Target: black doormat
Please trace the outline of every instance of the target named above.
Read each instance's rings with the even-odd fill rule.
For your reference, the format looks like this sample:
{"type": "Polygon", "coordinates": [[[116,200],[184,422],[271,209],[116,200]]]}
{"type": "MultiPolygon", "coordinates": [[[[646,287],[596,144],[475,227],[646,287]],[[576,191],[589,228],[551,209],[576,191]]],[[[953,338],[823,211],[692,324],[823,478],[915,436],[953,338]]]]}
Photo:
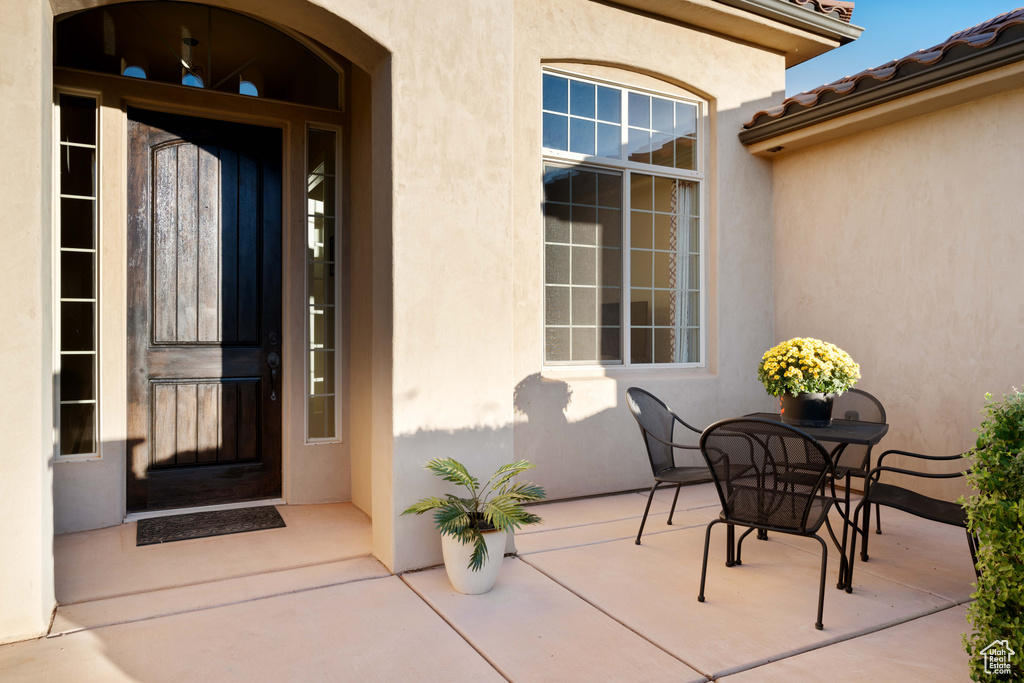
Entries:
{"type": "Polygon", "coordinates": [[[214,536],[285,527],[285,523],[274,506],[262,506],[236,509],[193,513],[139,520],[137,524],[137,546],[141,546],[214,536]]]}

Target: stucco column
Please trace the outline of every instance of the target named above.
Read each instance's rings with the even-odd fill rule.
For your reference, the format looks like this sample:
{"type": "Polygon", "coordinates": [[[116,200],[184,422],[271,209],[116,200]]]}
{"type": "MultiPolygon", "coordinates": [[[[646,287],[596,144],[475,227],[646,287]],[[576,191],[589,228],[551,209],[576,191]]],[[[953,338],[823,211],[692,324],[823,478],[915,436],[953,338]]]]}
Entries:
{"type": "Polygon", "coordinates": [[[392,222],[392,444],[389,473],[374,465],[374,554],[397,571],[441,562],[440,541],[431,516],[403,517],[399,513],[419,498],[457,490],[422,469],[429,459],[448,456],[463,462],[473,475],[486,481],[498,466],[513,459],[513,420],[512,325],[513,293],[511,223],[512,94],[510,78],[513,53],[513,2],[457,0],[443,5],[407,2],[391,62],[392,222]],[[391,475],[391,499],[378,500],[378,484],[391,475]]]}
{"type": "Polygon", "coordinates": [[[5,334],[0,415],[3,451],[0,455],[0,591],[0,643],[38,636],[46,632],[54,605],[52,494],[53,390],[51,242],[52,132],[52,74],[51,61],[52,19],[48,2],[41,0],[0,0],[0,26],[6,39],[0,43],[0,59],[7,66],[0,81],[0,145],[5,154],[0,173],[0,250],[6,255],[0,273],[0,316],[5,334]]]}

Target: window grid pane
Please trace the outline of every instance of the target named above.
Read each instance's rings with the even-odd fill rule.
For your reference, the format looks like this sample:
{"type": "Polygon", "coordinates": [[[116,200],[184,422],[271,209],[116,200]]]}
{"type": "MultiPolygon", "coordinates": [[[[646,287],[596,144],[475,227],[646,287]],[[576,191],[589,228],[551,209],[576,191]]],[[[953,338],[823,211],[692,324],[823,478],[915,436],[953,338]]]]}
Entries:
{"type": "Polygon", "coordinates": [[[628,160],[635,162],[685,170],[696,170],[696,131],[697,109],[695,105],[654,96],[648,96],[630,92],[628,100],[629,114],[629,125],[627,137],[628,160]]]}
{"type": "Polygon", "coordinates": [[[60,332],[59,423],[59,452],[61,456],[87,456],[98,454],[98,369],[97,310],[98,306],[96,232],[97,204],[96,184],[97,134],[96,99],[60,93],[58,97],[59,111],[59,249],[60,255],[58,328],[60,332]]]}
{"type": "Polygon", "coordinates": [[[619,292],[621,285],[621,176],[591,169],[545,166],[545,361],[551,363],[621,363],[621,317],[619,292]]]}
{"type": "Polygon", "coordinates": [[[621,158],[621,117],[620,90],[598,85],[586,81],[545,73],[543,77],[543,144],[544,148],[616,159],[621,158]]]}
{"type": "Polygon", "coordinates": [[[337,285],[336,260],[337,213],[336,190],[336,133],[332,131],[309,129],[307,143],[307,274],[306,283],[308,307],[307,348],[307,440],[330,440],[337,438],[336,353],[336,289],[337,285]]]}
{"type": "Polygon", "coordinates": [[[630,320],[631,362],[638,364],[661,363],[695,363],[700,361],[699,335],[700,251],[698,185],[693,182],[632,172],[630,176],[632,206],[630,272],[631,293],[630,320]]]}

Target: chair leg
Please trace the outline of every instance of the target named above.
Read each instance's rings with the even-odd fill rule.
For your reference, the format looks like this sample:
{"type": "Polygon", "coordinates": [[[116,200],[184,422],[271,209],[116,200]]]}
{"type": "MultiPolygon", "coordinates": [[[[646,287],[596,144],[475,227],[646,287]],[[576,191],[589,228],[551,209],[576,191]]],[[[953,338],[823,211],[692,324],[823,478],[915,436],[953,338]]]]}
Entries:
{"type": "Polygon", "coordinates": [[[882,534],[880,519],[880,505],[876,505],[876,534],[882,534]]]}
{"type": "MultiPolygon", "coordinates": [[[[845,591],[852,594],[852,578],[855,558],[856,554],[857,540],[858,533],[862,533],[866,538],[867,525],[865,524],[863,532],[859,532],[857,526],[860,513],[863,506],[858,506],[854,514],[852,521],[852,535],[845,580],[845,591]]],[[[870,503],[866,507],[870,508],[870,503]]]]}
{"type": "MultiPolygon", "coordinates": [[[[869,561],[868,549],[868,545],[870,528],[869,524],[870,508],[870,504],[864,506],[865,511],[865,515],[863,527],[861,529],[861,533],[863,545],[860,555],[861,560],[865,562],[869,561]]],[[[876,511],[876,518],[877,516],[877,509],[876,511]]]]}
{"type": "Polygon", "coordinates": [[[635,543],[639,546],[641,543],[641,537],[652,501],[654,493],[660,485],[661,482],[656,481],[650,492],[649,496],[635,543]]]}
{"type": "MultiPolygon", "coordinates": [[[[742,542],[751,532],[755,531],[755,528],[751,527],[744,532],[737,541],[734,559],[734,565],[742,565],[741,556],[742,542]]],[[[761,529],[757,529],[758,533],[762,531],[761,529]]]]}
{"type": "Polygon", "coordinates": [[[677,502],[682,484],[677,485],[671,509],[667,524],[672,526],[672,521],[677,502]]]}
{"type": "MultiPolygon", "coordinates": [[[[700,587],[698,598],[698,602],[704,602],[705,600],[704,594],[709,547],[711,531],[712,527],[722,520],[713,520],[707,527],[706,531],[702,565],[702,569],[700,587]]],[[[729,529],[732,529],[732,525],[729,525],[729,529]]]]}
{"type": "MultiPolygon", "coordinates": [[[[869,560],[868,551],[868,546],[870,527],[871,505],[863,499],[858,507],[858,513],[863,506],[864,514],[864,521],[861,533],[863,545],[860,556],[862,561],[866,562],[869,560]]],[[[880,523],[880,505],[876,503],[875,508],[876,524],[880,523]]],[[[877,533],[881,533],[879,525],[877,533]]],[[[855,537],[857,532],[855,529],[854,533],[855,537]]]]}
{"type": "Polygon", "coordinates": [[[825,520],[825,525],[830,536],[840,553],[840,559],[839,578],[837,584],[837,589],[844,590],[847,580],[848,566],[846,555],[848,523],[844,518],[843,534],[842,543],[840,544],[827,516],[825,520]]]}
{"type": "MultiPolygon", "coordinates": [[[[849,529],[850,512],[851,508],[850,492],[852,487],[851,474],[848,472],[846,480],[845,509],[841,512],[844,518],[841,554],[840,563],[840,575],[837,589],[844,589],[846,585],[847,581],[848,566],[846,558],[846,552],[848,533],[851,533],[849,529]]],[[[854,528],[852,535],[856,535],[856,531],[854,528]]]]}
{"type": "Polygon", "coordinates": [[[824,540],[816,535],[812,537],[817,539],[822,547],[822,556],[820,574],[818,603],[817,614],[817,620],[814,627],[818,630],[823,630],[823,604],[825,588],[827,561],[827,546],[824,540]]]}

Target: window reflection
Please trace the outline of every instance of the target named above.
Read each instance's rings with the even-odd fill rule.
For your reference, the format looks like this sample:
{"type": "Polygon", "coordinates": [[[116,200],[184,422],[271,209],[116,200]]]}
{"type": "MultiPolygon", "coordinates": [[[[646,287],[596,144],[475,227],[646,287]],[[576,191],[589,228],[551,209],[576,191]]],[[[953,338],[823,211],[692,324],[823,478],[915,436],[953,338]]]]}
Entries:
{"type": "Polygon", "coordinates": [[[627,161],[689,171],[697,171],[697,104],[588,82],[546,72],[543,76],[543,148],[611,159],[621,159],[624,146],[627,161]],[[626,111],[625,122],[623,126],[623,107],[626,111]]]}
{"type": "Polygon", "coordinates": [[[336,393],[335,389],[336,355],[336,192],[336,134],[332,131],[309,129],[307,141],[307,273],[308,317],[307,438],[311,440],[336,439],[336,393]]]}
{"type": "Polygon", "coordinates": [[[630,258],[631,314],[631,363],[694,363],[700,360],[699,335],[700,252],[698,184],[684,180],[634,173],[630,177],[632,214],[631,219],[631,251],[630,258]]]}
{"type": "Polygon", "coordinates": [[[700,103],[554,73],[543,73],[542,89],[544,165],[544,323],[546,364],[701,364],[702,268],[698,136],[700,103]]]}
{"type": "Polygon", "coordinates": [[[573,169],[550,165],[545,167],[545,358],[548,363],[582,362],[621,362],[621,195],[622,180],[620,174],[586,169],[573,169]]]}

